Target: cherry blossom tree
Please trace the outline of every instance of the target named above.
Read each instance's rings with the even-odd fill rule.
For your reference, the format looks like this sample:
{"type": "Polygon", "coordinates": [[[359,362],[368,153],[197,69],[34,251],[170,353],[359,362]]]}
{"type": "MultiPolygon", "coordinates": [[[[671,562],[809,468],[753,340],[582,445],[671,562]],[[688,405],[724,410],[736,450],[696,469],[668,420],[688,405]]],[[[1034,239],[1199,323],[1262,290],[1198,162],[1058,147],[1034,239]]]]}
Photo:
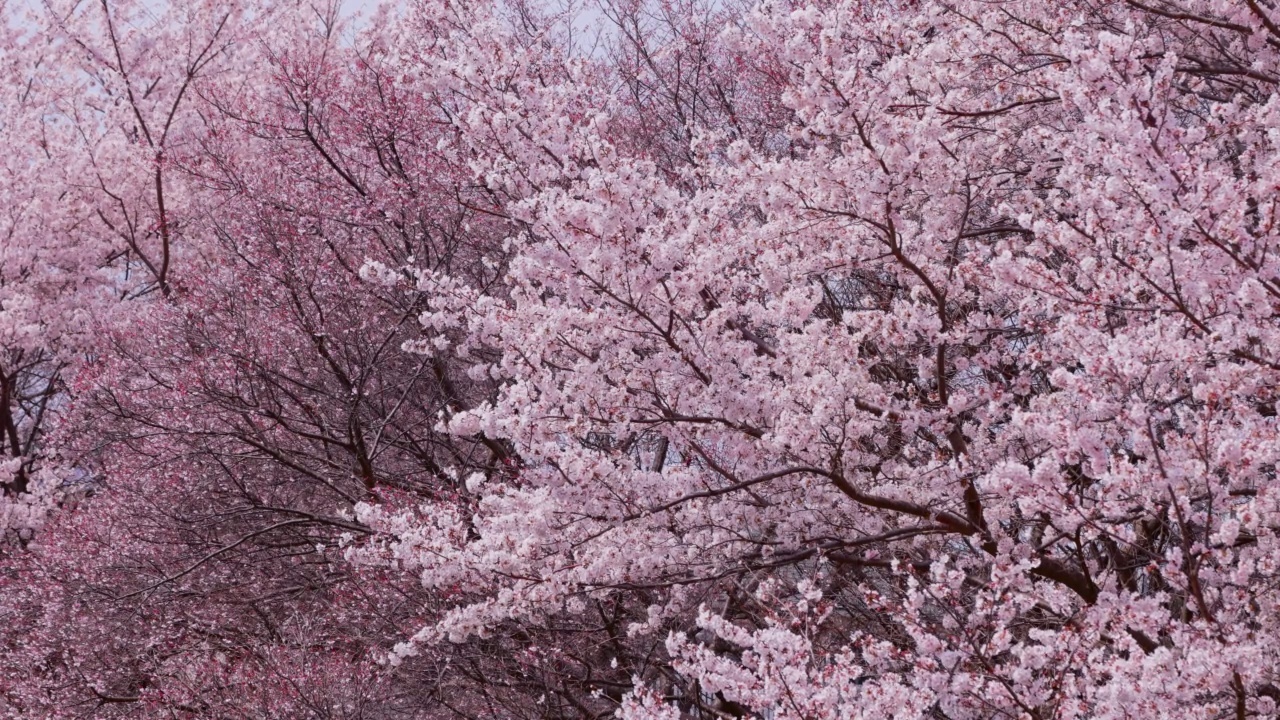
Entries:
{"type": "Polygon", "coordinates": [[[92,362],[79,368],[55,443],[92,477],[92,498],[55,519],[22,569],[27,581],[12,616],[25,620],[26,649],[13,657],[11,705],[20,714],[167,717],[174,713],[292,716],[320,711],[346,717],[414,715],[404,683],[379,672],[374,651],[406,633],[431,599],[405,577],[351,567],[341,560],[339,545],[370,531],[351,517],[355,503],[455,494],[465,470],[501,465],[508,451],[486,438],[456,439],[435,429],[443,405],[468,404],[490,384],[469,379],[449,355],[408,354],[424,304],[406,277],[399,288],[365,281],[369,261],[464,277],[478,288],[495,282],[504,254],[485,199],[433,148],[449,124],[391,69],[376,35],[354,47],[345,45],[334,13],[254,40],[254,73],[225,72],[202,83],[192,109],[200,123],[165,158],[164,178],[185,188],[181,239],[187,251],[163,283],[128,297],[127,321],[100,326],[92,362]]]}
{"type": "Polygon", "coordinates": [[[121,301],[169,291],[173,270],[190,247],[181,241],[186,197],[169,168],[166,153],[187,142],[196,87],[206,76],[236,68],[234,48],[246,40],[245,24],[284,14],[266,2],[248,17],[219,3],[152,4],[136,2],[51,2],[11,3],[3,11],[5,42],[0,56],[9,93],[5,102],[5,242],[0,254],[0,433],[3,437],[3,526],[27,539],[61,486],[77,476],[44,441],[56,408],[66,405],[65,378],[94,347],[96,333],[113,322],[129,322],[115,310],[121,301]]]}
{"type": "Polygon", "coordinates": [[[336,7],[48,3],[36,31],[12,24],[9,46],[50,50],[5,56],[19,99],[0,130],[18,152],[4,165],[8,242],[0,250],[0,380],[6,509],[36,487],[83,487],[5,559],[3,616],[14,632],[0,691],[10,715],[128,717],[599,717],[1244,718],[1277,713],[1277,412],[1280,282],[1275,261],[1280,13],[1264,0],[934,1],[601,2],[593,12],[606,29],[583,49],[571,5],[410,0],[344,41],[336,7]]]}
{"type": "MultiPolygon", "coordinates": [[[[503,294],[484,294],[425,327],[468,323],[467,352],[502,353],[485,370],[506,380],[497,401],[451,417],[452,431],[508,438],[522,459],[517,476],[475,477],[476,510],[433,501],[410,513],[364,504],[359,519],[396,538],[381,547],[437,590],[460,587],[469,595],[416,635],[401,654],[590,613],[596,603],[648,593],[648,618],[628,630],[638,636],[693,622],[666,642],[677,676],[651,679],[623,707],[633,716],[755,712],[767,716],[1121,717],[1125,715],[1239,717],[1274,711],[1270,499],[1275,457],[1275,275],[1270,250],[1276,18],[1260,3],[1110,4],[1085,8],[1050,3],[852,3],[760,6],[722,40],[785,71],[781,100],[793,113],[784,135],[742,135],[688,119],[690,162],[679,166],[630,149],[610,132],[624,106],[581,65],[550,80],[516,38],[500,54],[484,48],[491,29],[454,43],[463,95],[485,98],[464,120],[474,146],[497,151],[475,162],[521,228],[503,294]]],[[[485,12],[431,6],[458,28],[495,27],[485,12]]],[[[451,286],[423,277],[427,296],[449,295],[451,286]]]]}

